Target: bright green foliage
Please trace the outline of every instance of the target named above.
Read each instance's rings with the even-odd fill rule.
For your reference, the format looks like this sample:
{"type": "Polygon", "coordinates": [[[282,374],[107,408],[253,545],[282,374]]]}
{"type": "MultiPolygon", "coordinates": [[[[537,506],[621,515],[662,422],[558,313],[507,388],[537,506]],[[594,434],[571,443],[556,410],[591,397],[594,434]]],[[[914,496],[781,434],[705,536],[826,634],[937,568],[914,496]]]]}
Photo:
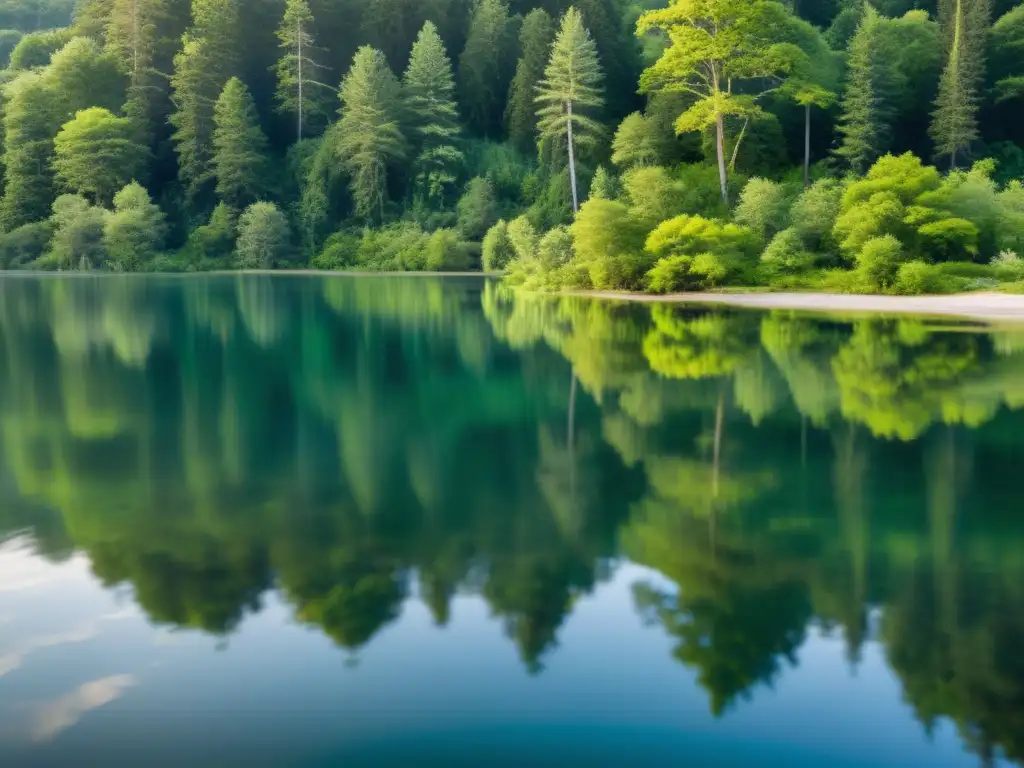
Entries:
{"type": "Polygon", "coordinates": [[[520,55],[515,74],[509,89],[509,97],[505,113],[505,120],[510,141],[524,153],[533,153],[537,140],[537,108],[535,100],[537,86],[543,78],[555,34],[555,25],[549,14],[541,8],[536,8],[525,16],[520,33],[520,55]]]}
{"type": "Polygon", "coordinates": [[[120,190],[113,198],[114,211],[106,214],[103,230],[103,242],[109,259],[120,271],[136,271],[163,249],[166,233],[165,216],[159,207],[153,203],[147,191],[140,184],[132,183],[120,190]]]}
{"type": "Polygon", "coordinates": [[[547,140],[554,146],[567,148],[574,212],[579,208],[575,159],[575,148],[593,145],[603,130],[592,114],[603,107],[602,74],[595,44],[583,24],[582,16],[575,8],[570,8],[563,17],[559,31],[552,45],[550,59],[537,89],[538,117],[538,131],[542,140],[547,140]]]}
{"type": "Polygon", "coordinates": [[[768,244],[761,256],[761,262],[758,269],[759,273],[770,280],[783,275],[796,275],[806,271],[814,266],[816,259],[815,254],[809,251],[801,234],[796,228],[790,227],[776,234],[768,244]]]}
{"type": "Polygon", "coordinates": [[[507,4],[502,0],[478,0],[470,22],[465,45],[458,63],[459,100],[464,118],[471,129],[487,138],[501,135],[501,111],[507,102],[508,88],[514,64],[514,35],[507,4]]]}
{"type": "Polygon", "coordinates": [[[10,54],[9,69],[13,71],[18,71],[43,67],[50,63],[51,57],[68,43],[72,36],[70,31],[66,29],[37,31],[27,34],[15,45],[10,54]]]}
{"type": "Polygon", "coordinates": [[[856,263],[858,272],[872,289],[884,291],[892,287],[897,278],[900,265],[906,257],[900,241],[893,236],[889,234],[869,239],[858,252],[856,263]]]}
{"type": "Polygon", "coordinates": [[[647,228],[631,216],[627,205],[616,201],[592,198],[584,204],[571,227],[575,263],[586,267],[594,287],[600,289],[635,289],[640,287],[643,277],[653,260],[643,251],[647,228]]]}
{"type": "Polygon", "coordinates": [[[539,239],[537,233],[527,217],[521,216],[508,223],[507,236],[516,258],[520,260],[530,260],[536,257],[539,244],[539,239]]]}
{"type": "Polygon", "coordinates": [[[505,268],[516,256],[508,234],[508,225],[506,221],[501,219],[488,230],[482,241],[482,263],[484,271],[499,271],[505,268]]]}
{"type": "Polygon", "coordinates": [[[54,140],[55,156],[53,167],[61,184],[70,191],[89,197],[98,204],[105,205],[110,203],[115,193],[143,172],[150,152],[137,141],[137,134],[130,119],[117,117],[107,110],[99,107],[79,111],[72,120],[65,124],[54,140]]]}
{"type": "Polygon", "coordinates": [[[739,226],[697,216],[683,215],[663,222],[647,238],[645,250],[658,261],[649,280],[655,279],[660,292],[683,290],[719,285],[745,277],[754,266],[757,249],[757,238],[751,231],[739,226]],[[659,269],[657,264],[666,259],[671,260],[659,269]]]}
{"type": "Polygon", "coordinates": [[[832,179],[823,179],[815,182],[795,200],[790,210],[791,225],[799,234],[810,250],[822,253],[831,253],[834,249],[833,230],[839,214],[844,191],[842,183],[832,179]]]}
{"type": "Polygon", "coordinates": [[[863,173],[874,159],[884,152],[887,135],[887,127],[884,100],[887,94],[881,93],[884,63],[880,59],[876,42],[881,18],[870,4],[866,5],[856,33],[850,43],[847,65],[848,69],[844,95],[842,101],[842,116],[838,129],[842,137],[840,145],[836,152],[854,171],[863,173]]]}
{"type": "Polygon", "coordinates": [[[637,219],[646,223],[652,229],[661,222],[673,217],[686,210],[684,204],[685,189],[684,184],[672,177],[667,169],[660,167],[640,167],[627,172],[621,179],[624,195],[631,207],[631,214],[637,219]]]}
{"type": "Polygon", "coordinates": [[[427,238],[424,249],[425,264],[424,268],[430,271],[467,271],[472,265],[472,259],[468,248],[455,231],[446,227],[435,231],[427,238]]]}
{"type": "Polygon", "coordinates": [[[76,37],[55,53],[49,65],[44,72],[46,79],[56,92],[66,115],[65,121],[74,116],[75,112],[93,107],[102,107],[116,113],[124,101],[126,80],[115,57],[108,52],[103,51],[96,42],[88,38],[76,37]]]}
{"type": "Polygon", "coordinates": [[[668,8],[644,13],[637,22],[639,34],[661,29],[671,43],[657,62],[643,73],[640,82],[642,92],[665,90],[687,93],[692,97],[690,105],[676,120],[676,132],[700,132],[707,128],[715,128],[721,199],[728,204],[727,160],[725,154],[725,118],[729,116],[752,119],[763,113],[758,100],[779,86],[788,74],[804,65],[807,55],[792,43],[784,42],[790,27],[791,15],[782,5],[764,0],[675,0],[668,8]]]}
{"type": "Polygon", "coordinates": [[[468,182],[465,192],[457,203],[458,229],[463,238],[472,241],[481,241],[489,228],[498,220],[498,213],[493,186],[487,178],[475,177],[468,182]]]}
{"type": "Polygon", "coordinates": [[[53,198],[53,179],[50,167],[53,150],[53,137],[60,126],[62,113],[56,92],[49,85],[43,75],[33,72],[26,72],[4,87],[4,145],[3,162],[5,170],[4,194],[0,211],[4,231],[8,231],[34,221],[47,217],[53,198]]]}
{"type": "Polygon", "coordinates": [[[971,145],[978,137],[977,113],[984,69],[986,37],[990,24],[990,0],[941,0],[940,13],[946,39],[947,61],[940,81],[939,92],[930,132],[935,142],[937,155],[949,157],[952,168],[957,167],[957,155],[969,151],[971,145]]]}
{"type": "Polygon", "coordinates": [[[537,261],[544,270],[554,270],[569,264],[574,252],[575,238],[568,227],[555,227],[543,235],[537,245],[537,261]]]}
{"type": "Polygon", "coordinates": [[[616,186],[612,177],[603,166],[599,166],[592,180],[589,192],[589,198],[612,199],[616,198],[616,186]]]}
{"type": "Polygon", "coordinates": [[[179,178],[189,194],[194,197],[213,179],[212,157],[213,153],[214,107],[228,80],[238,72],[241,49],[237,35],[240,25],[238,0],[193,0],[192,9],[193,23],[183,39],[181,49],[174,59],[174,71],[170,81],[175,109],[170,118],[174,131],[172,137],[178,158],[179,178]]]}
{"type": "Polygon", "coordinates": [[[335,140],[339,157],[349,176],[349,187],[355,206],[356,215],[367,220],[383,219],[387,193],[387,171],[390,164],[400,161],[406,157],[406,142],[400,125],[401,87],[381,52],[364,46],[356,53],[350,70],[341,84],[341,115],[335,140]]]}
{"type": "Polygon", "coordinates": [[[213,155],[211,159],[218,197],[234,209],[241,210],[262,197],[269,188],[269,171],[267,151],[267,140],[259,124],[259,119],[254,102],[246,86],[236,77],[228,81],[215,106],[214,113],[213,155]]]}
{"type": "Polygon", "coordinates": [[[744,188],[734,214],[734,221],[754,232],[765,243],[772,238],[789,224],[789,211],[791,200],[791,195],[784,185],[765,179],[755,177],[750,180],[744,188]]]}
{"type": "Polygon", "coordinates": [[[102,265],[106,255],[103,243],[103,234],[105,211],[101,208],[92,205],[82,197],[77,195],[62,195],[55,200],[50,220],[54,231],[49,253],[43,258],[61,269],[90,269],[102,265]]]}
{"type": "Polygon", "coordinates": [[[921,225],[917,229],[917,237],[922,251],[930,256],[935,261],[952,261],[969,259],[978,253],[979,228],[966,219],[955,218],[944,218],[921,225]]]}
{"type": "Polygon", "coordinates": [[[409,126],[409,135],[414,151],[415,186],[419,197],[436,205],[443,204],[456,180],[463,161],[463,155],[458,146],[459,129],[457,108],[454,99],[454,81],[450,62],[436,27],[427,21],[413,46],[403,83],[404,89],[406,116],[409,126]]]}
{"type": "Polygon", "coordinates": [[[282,54],[276,65],[277,84],[276,97],[279,112],[295,118],[297,140],[320,132],[330,113],[330,105],[333,98],[331,87],[322,82],[327,68],[321,63],[322,51],[317,48],[314,33],[314,18],[307,0],[286,0],[284,15],[277,32],[282,54]]]}
{"type": "Polygon", "coordinates": [[[625,118],[616,131],[612,144],[612,162],[621,169],[627,169],[637,166],[657,165],[659,158],[659,139],[657,126],[642,114],[635,112],[625,118]]]}
{"type": "Polygon", "coordinates": [[[272,269],[288,259],[291,247],[291,235],[289,223],[283,212],[272,203],[258,202],[246,209],[238,220],[238,236],[236,244],[236,264],[243,269],[272,269]]]}

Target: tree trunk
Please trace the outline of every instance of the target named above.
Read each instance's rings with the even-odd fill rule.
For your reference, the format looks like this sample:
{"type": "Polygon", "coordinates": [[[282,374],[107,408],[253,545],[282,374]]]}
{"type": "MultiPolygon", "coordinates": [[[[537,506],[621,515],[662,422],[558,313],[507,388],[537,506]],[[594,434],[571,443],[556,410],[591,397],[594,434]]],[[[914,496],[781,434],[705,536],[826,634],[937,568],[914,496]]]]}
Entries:
{"type": "Polygon", "coordinates": [[[570,177],[572,194],[573,210],[574,215],[579,211],[575,162],[574,149],[572,117],[572,102],[568,100],[567,105],[567,136],[570,177]]]}
{"type": "Polygon", "coordinates": [[[301,21],[297,20],[297,47],[298,51],[297,62],[298,88],[298,133],[297,140],[301,142],[303,131],[303,52],[302,48],[303,38],[303,30],[301,26],[301,21]]]}
{"type": "Polygon", "coordinates": [[[724,116],[720,113],[716,115],[716,146],[719,171],[721,194],[722,201],[727,205],[729,204],[728,188],[727,185],[728,181],[726,165],[725,150],[725,135],[724,116]]]}
{"type": "Polygon", "coordinates": [[[811,126],[811,107],[809,103],[805,107],[805,118],[804,175],[804,187],[810,186],[811,126]]]}

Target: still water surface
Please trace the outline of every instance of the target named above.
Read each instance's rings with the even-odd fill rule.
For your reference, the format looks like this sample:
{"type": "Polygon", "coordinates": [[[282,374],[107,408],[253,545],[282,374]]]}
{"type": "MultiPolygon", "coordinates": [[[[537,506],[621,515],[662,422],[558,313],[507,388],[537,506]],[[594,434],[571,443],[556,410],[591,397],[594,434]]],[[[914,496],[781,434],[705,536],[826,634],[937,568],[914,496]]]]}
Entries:
{"type": "Polygon", "coordinates": [[[574,298],[512,296],[481,279],[222,276],[181,278],[9,278],[0,287],[0,765],[437,765],[964,766],[1024,763],[1024,331],[904,318],[818,319],[791,313],[632,306],[574,298]]]}

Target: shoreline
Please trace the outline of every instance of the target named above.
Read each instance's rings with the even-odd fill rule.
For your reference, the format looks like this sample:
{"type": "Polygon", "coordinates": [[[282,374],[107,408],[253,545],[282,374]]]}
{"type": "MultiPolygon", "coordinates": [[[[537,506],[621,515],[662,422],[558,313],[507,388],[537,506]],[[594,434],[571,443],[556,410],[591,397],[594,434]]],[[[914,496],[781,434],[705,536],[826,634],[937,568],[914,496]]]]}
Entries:
{"type": "Polygon", "coordinates": [[[790,292],[704,293],[689,293],[660,295],[607,291],[578,291],[568,294],[583,297],[634,302],[732,306],[755,309],[784,309],[829,314],[865,313],[870,314],[904,314],[958,317],[977,320],[1024,322],[1024,295],[989,292],[925,296],[895,296],[790,292]]]}

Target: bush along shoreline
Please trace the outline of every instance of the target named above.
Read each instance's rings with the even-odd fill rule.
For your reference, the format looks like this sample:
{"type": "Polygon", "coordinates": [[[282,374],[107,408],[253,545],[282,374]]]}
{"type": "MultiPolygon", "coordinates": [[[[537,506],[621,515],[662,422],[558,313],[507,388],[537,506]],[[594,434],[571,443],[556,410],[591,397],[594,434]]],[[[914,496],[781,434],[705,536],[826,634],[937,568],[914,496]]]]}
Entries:
{"type": "Polygon", "coordinates": [[[610,290],[670,293],[744,286],[786,290],[903,294],[1024,289],[1024,4],[1019,0],[822,0],[813,3],[717,0],[267,0],[53,0],[9,0],[0,10],[0,269],[168,272],[250,269],[504,272],[508,283],[534,290],[610,290]]]}

